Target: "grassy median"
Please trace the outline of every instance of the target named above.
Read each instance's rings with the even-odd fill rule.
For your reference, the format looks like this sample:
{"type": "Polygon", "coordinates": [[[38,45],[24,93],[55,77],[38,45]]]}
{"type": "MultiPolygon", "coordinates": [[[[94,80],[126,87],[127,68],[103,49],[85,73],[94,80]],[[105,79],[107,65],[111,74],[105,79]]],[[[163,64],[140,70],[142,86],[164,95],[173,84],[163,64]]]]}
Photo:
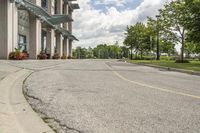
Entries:
{"type": "Polygon", "coordinates": [[[128,60],[128,62],[133,63],[141,64],[150,65],[162,66],[172,68],[182,69],[186,70],[190,70],[200,72],[200,61],[190,61],[190,63],[175,63],[175,61],[171,61],[163,60],[159,61],[153,60],[128,60]]]}

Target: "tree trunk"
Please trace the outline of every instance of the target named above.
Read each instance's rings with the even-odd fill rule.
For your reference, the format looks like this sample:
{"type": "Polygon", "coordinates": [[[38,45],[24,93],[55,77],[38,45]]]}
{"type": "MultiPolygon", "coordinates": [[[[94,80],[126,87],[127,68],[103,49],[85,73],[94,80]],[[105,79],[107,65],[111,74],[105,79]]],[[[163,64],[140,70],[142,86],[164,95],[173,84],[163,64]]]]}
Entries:
{"type": "Polygon", "coordinates": [[[133,60],[133,49],[131,47],[131,60],[133,60]]]}
{"type": "Polygon", "coordinates": [[[136,50],[136,59],[138,59],[138,52],[136,50]]]}
{"type": "Polygon", "coordinates": [[[184,57],[185,45],[185,37],[183,32],[181,39],[182,39],[182,43],[181,54],[181,61],[183,62],[184,61],[184,57]]]}
{"type": "Polygon", "coordinates": [[[131,60],[133,60],[133,45],[131,43],[131,60]]]}

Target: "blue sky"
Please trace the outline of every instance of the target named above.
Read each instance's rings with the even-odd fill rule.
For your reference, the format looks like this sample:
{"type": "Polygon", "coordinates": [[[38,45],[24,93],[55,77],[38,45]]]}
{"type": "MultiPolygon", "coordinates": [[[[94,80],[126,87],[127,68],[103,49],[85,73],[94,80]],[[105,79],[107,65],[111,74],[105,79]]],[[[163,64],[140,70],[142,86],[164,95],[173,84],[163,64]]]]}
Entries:
{"type": "Polygon", "coordinates": [[[80,41],[74,43],[73,47],[81,46],[84,47],[94,47],[99,44],[113,44],[117,41],[122,45],[125,37],[124,34],[127,26],[132,25],[138,22],[146,22],[146,16],[154,17],[158,13],[158,9],[161,9],[165,3],[172,0],[77,0],[80,6],[79,10],[74,11],[73,17],[74,21],[73,26],[73,33],[80,41]]]}

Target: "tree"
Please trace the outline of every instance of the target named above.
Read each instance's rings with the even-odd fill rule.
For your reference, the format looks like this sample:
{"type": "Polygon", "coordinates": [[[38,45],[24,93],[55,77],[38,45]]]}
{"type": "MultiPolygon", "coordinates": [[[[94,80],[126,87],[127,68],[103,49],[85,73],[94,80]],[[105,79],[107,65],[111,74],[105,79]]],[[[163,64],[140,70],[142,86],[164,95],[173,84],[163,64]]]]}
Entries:
{"type": "Polygon", "coordinates": [[[73,51],[73,57],[77,59],[85,59],[87,55],[87,49],[85,48],[78,47],[74,50],[73,51]]]}
{"type": "Polygon", "coordinates": [[[129,47],[129,48],[131,52],[131,60],[133,60],[133,48],[137,48],[136,37],[133,31],[133,27],[134,28],[132,25],[131,27],[127,27],[125,35],[126,35],[126,37],[124,41],[125,46],[129,47]]]}
{"type": "Polygon", "coordinates": [[[121,51],[121,58],[128,58],[129,56],[129,49],[127,47],[123,46],[120,47],[121,51]]]}
{"type": "Polygon", "coordinates": [[[90,46],[87,50],[86,57],[88,59],[94,58],[93,50],[90,46]]]}
{"type": "Polygon", "coordinates": [[[187,42],[186,45],[186,50],[185,48],[187,55],[187,56],[189,59],[191,54],[195,54],[196,52],[196,44],[192,42],[187,42]]]}
{"type": "Polygon", "coordinates": [[[158,31],[157,27],[159,26],[160,28],[159,29],[161,34],[162,28],[161,30],[162,27],[160,22],[158,23],[157,21],[159,20],[156,20],[150,17],[148,17],[147,26],[148,30],[149,28],[150,43],[150,50],[148,51],[152,52],[156,52],[157,50],[156,46],[157,44],[157,29],[158,31]]]}
{"type": "Polygon", "coordinates": [[[175,0],[177,1],[173,1],[169,4],[165,5],[165,8],[161,10],[160,9],[161,21],[162,21],[164,25],[163,25],[166,33],[168,33],[172,36],[175,37],[175,41],[176,39],[178,44],[179,42],[182,46],[181,51],[181,60],[183,63],[184,59],[185,43],[187,31],[186,28],[187,16],[190,14],[187,8],[186,9],[186,5],[184,1],[185,0],[175,0]]]}
{"type": "Polygon", "coordinates": [[[150,29],[151,27],[151,33],[150,33],[152,38],[151,40],[152,46],[151,44],[152,48],[152,49],[155,53],[155,47],[157,38],[156,34],[157,26],[159,27],[159,36],[160,40],[159,38],[160,49],[160,53],[167,53],[168,55],[169,56],[173,54],[175,54],[175,45],[177,42],[178,41],[176,37],[173,32],[169,31],[165,29],[165,22],[160,19],[156,20],[152,18],[149,17],[147,23],[147,25],[150,29]],[[158,21],[160,22],[157,22],[158,21]]]}
{"type": "Polygon", "coordinates": [[[200,44],[200,0],[185,0],[186,4],[186,7],[189,11],[190,13],[191,14],[187,16],[187,25],[186,23],[187,28],[189,31],[188,35],[191,41],[192,41],[196,43],[200,44]]]}
{"type": "Polygon", "coordinates": [[[109,57],[109,53],[107,44],[102,44],[98,45],[98,46],[94,48],[94,57],[101,59],[108,59],[109,57]]]}
{"type": "Polygon", "coordinates": [[[109,58],[115,59],[119,59],[121,57],[120,52],[121,54],[121,48],[116,44],[114,45],[109,45],[108,48],[109,58]]]}
{"type": "Polygon", "coordinates": [[[133,50],[134,50],[136,54],[136,59],[137,57],[137,55],[139,51],[142,59],[143,57],[144,52],[149,51],[150,47],[150,35],[149,28],[148,28],[142,23],[136,23],[135,25],[128,27],[127,28],[127,32],[125,33],[126,37],[124,41],[124,44],[130,48],[131,52],[131,59],[133,59],[133,50]]]}
{"type": "Polygon", "coordinates": [[[175,46],[176,45],[172,44],[173,43],[167,40],[161,40],[160,42],[161,48],[160,46],[161,50],[161,53],[165,53],[169,55],[168,56],[174,55],[176,51],[175,46]]]}

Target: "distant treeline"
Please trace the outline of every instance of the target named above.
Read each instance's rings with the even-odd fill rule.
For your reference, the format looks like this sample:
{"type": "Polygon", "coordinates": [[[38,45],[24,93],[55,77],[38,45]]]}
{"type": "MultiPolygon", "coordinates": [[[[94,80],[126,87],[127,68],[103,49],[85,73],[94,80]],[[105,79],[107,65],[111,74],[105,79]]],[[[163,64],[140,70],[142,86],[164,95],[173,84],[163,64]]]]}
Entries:
{"type": "Polygon", "coordinates": [[[94,48],[90,48],[92,47],[87,48],[77,47],[77,48],[73,50],[73,58],[78,59],[91,59],[89,58],[98,59],[115,59],[128,58],[129,56],[129,49],[124,46],[120,46],[116,44],[114,45],[101,44],[97,46],[94,48]]]}

